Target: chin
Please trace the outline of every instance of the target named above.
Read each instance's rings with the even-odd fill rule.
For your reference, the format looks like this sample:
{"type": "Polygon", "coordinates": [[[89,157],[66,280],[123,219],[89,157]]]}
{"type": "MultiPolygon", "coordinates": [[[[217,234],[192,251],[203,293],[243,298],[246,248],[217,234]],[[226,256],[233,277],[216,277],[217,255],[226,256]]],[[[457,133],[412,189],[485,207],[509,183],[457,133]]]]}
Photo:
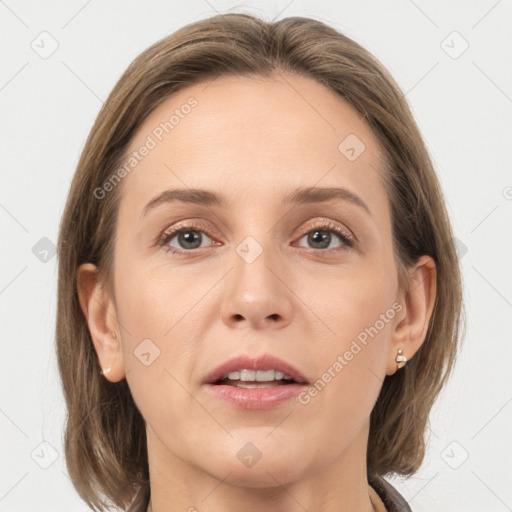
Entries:
{"type": "Polygon", "coordinates": [[[218,460],[212,468],[204,468],[216,478],[234,486],[252,488],[266,488],[279,486],[299,479],[304,470],[304,457],[296,456],[283,457],[285,451],[276,449],[267,455],[263,453],[257,454],[255,449],[248,444],[234,455],[226,454],[222,461],[218,460]]]}

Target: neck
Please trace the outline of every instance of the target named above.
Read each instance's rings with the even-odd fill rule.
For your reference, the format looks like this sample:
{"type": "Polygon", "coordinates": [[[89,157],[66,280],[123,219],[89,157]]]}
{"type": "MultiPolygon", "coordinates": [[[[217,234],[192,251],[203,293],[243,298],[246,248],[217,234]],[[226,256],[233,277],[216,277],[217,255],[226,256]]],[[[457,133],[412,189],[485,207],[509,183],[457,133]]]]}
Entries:
{"type": "Polygon", "coordinates": [[[206,471],[193,462],[187,461],[170,452],[148,428],[148,446],[150,477],[151,501],[147,512],[173,512],[178,511],[201,512],[222,512],[239,509],[245,512],[259,512],[266,509],[278,512],[302,512],[306,510],[315,510],[319,512],[373,512],[378,509],[372,504],[366,471],[366,455],[368,431],[367,425],[335,461],[326,466],[323,460],[318,462],[318,467],[309,468],[297,475],[266,464],[263,457],[251,470],[250,479],[238,476],[239,463],[221,474],[206,471]]]}

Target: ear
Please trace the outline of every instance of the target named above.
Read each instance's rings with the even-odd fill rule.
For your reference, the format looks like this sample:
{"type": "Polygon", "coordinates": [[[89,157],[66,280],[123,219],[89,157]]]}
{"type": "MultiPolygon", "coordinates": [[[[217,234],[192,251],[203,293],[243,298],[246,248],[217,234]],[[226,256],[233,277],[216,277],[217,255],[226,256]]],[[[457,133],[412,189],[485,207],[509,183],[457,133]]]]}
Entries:
{"type": "Polygon", "coordinates": [[[117,382],[125,378],[125,371],[121,348],[121,335],[117,320],[117,316],[113,300],[109,297],[101,280],[96,266],[90,263],[86,263],[79,266],[77,273],[78,294],[81,308],[87,322],[93,343],[105,378],[112,382],[117,382]]]}
{"type": "Polygon", "coordinates": [[[425,340],[430,320],[434,307],[436,295],[436,264],[430,256],[424,255],[419,258],[414,266],[408,269],[409,273],[409,290],[402,295],[399,301],[403,307],[394,328],[388,361],[386,375],[393,375],[397,370],[397,364],[395,360],[399,349],[409,362],[425,340]]]}

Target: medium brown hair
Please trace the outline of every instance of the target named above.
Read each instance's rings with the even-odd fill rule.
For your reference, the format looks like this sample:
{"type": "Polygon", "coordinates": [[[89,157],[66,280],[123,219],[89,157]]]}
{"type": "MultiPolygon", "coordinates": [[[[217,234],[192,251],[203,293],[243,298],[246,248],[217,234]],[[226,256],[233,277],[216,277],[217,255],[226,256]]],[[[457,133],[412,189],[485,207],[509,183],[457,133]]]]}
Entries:
{"type": "Polygon", "coordinates": [[[112,177],[140,124],[169,95],[190,85],[224,75],[269,76],[285,71],[313,78],[348,101],[363,117],[378,138],[386,162],[382,172],[392,213],[393,245],[401,289],[408,290],[407,268],[422,255],[432,256],[437,268],[437,294],[425,341],[415,355],[403,369],[385,378],[379,397],[371,414],[367,460],[368,474],[384,476],[389,473],[412,475],[421,465],[425,452],[425,430],[432,405],[451,372],[456,356],[462,320],[462,290],[457,254],[442,192],[423,140],[402,92],[386,69],[362,46],[322,22],[302,17],[291,17],[275,22],[268,22],[250,15],[229,13],[192,23],[153,45],[134,60],[119,80],[99,113],[85,145],[73,179],[61,223],[58,244],[59,268],[56,337],[59,368],[68,412],[65,436],[65,454],[70,476],[78,492],[92,509],[104,510],[111,504],[132,510],[142,507],[149,497],[149,477],[144,421],[133,400],[125,379],[113,384],[103,377],[78,297],[77,270],[80,264],[90,262],[98,266],[101,277],[113,296],[112,267],[120,186],[99,199],[93,193],[112,177]]]}

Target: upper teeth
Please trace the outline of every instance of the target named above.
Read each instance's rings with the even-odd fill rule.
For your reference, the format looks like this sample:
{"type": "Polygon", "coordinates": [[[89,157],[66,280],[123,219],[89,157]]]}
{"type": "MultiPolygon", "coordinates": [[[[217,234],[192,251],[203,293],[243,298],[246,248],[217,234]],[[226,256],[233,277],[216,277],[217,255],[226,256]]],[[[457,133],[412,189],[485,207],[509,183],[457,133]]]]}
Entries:
{"type": "Polygon", "coordinates": [[[285,379],[288,380],[294,380],[289,376],[279,371],[271,370],[260,371],[262,370],[257,371],[253,370],[243,369],[239,371],[230,372],[224,375],[222,379],[228,378],[231,380],[252,381],[256,381],[261,382],[285,379]]]}

